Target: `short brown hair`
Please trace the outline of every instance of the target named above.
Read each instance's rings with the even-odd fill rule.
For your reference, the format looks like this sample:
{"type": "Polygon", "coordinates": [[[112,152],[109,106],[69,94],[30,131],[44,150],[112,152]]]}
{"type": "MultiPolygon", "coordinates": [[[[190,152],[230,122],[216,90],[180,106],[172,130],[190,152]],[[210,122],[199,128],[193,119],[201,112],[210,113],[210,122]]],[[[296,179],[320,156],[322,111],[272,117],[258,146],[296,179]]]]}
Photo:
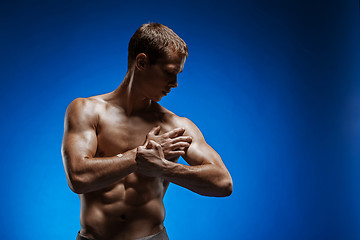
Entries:
{"type": "Polygon", "coordinates": [[[155,64],[159,57],[165,56],[170,50],[174,50],[179,53],[188,58],[188,49],[186,43],[175,33],[168,27],[158,23],[147,23],[140,26],[130,39],[128,47],[128,67],[129,69],[136,57],[140,53],[145,53],[148,57],[151,64],[155,64]]]}

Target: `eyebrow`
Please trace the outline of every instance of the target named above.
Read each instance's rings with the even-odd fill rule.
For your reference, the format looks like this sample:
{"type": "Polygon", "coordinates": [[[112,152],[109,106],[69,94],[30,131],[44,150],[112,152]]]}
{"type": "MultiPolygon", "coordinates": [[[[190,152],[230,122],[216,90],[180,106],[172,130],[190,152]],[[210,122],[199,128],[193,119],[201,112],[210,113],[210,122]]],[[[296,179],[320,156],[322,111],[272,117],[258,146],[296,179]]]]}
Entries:
{"type": "Polygon", "coordinates": [[[183,69],[180,71],[176,68],[174,68],[170,67],[165,70],[167,71],[173,72],[180,73],[184,70],[183,69]]]}

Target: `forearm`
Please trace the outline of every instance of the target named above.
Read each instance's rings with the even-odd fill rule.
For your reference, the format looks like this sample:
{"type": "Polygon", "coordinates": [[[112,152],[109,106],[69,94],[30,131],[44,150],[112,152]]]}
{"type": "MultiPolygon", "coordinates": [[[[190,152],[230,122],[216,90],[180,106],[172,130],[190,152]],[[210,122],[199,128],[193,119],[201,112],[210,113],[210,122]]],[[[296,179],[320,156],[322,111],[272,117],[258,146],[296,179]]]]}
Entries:
{"type": "Polygon", "coordinates": [[[193,166],[189,166],[177,163],[166,161],[166,167],[163,172],[162,177],[167,180],[171,182],[186,188],[201,195],[221,197],[230,195],[232,191],[232,180],[230,174],[225,170],[213,164],[208,164],[193,166]]]}
{"type": "Polygon", "coordinates": [[[76,167],[72,167],[73,171],[68,171],[69,184],[72,190],[77,193],[80,194],[86,193],[98,190],[111,185],[118,181],[122,178],[125,177],[136,170],[136,148],[124,153],[118,156],[109,157],[93,158],[86,158],[79,160],[82,162],[76,167]]]}

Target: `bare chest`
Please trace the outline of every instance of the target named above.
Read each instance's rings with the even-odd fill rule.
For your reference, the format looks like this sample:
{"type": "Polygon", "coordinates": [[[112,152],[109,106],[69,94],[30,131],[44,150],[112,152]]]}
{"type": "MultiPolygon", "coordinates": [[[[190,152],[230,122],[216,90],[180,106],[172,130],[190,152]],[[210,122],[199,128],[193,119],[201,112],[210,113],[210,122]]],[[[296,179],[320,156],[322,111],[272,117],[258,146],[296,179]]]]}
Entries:
{"type": "Polygon", "coordinates": [[[160,125],[161,127],[161,133],[169,131],[176,127],[170,121],[159,114],[153,113],[154,114],[149,113],[143,116],[129,117],[116,110],[109,110],[100,115],[97,130],[97,137],[98,143],[96,155],[100,157],[107,156],[112,156],[132,149],[144,144],[145,142],[147,133],[154,127],[160,125]]]}

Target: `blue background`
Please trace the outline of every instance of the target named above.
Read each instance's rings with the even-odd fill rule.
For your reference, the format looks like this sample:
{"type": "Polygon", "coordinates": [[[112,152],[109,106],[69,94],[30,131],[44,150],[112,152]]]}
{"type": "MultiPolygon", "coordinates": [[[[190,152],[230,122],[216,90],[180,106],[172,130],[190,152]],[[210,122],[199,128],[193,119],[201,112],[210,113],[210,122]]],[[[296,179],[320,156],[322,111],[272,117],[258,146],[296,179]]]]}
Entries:
{"type": "Polygon", "coordinates": [[[127,44],[134,31],[143,23],[156,21],[169,26],[188,43],[190,54],[183,73],[179,77],[179,87],[160,102],[178,115],[188,117],[201,129],[208,142],[219,152],[232,175],[234,184],[233,194],[227,198],[213,198],[203,197],[171,184],[165,199],[167,214],[165,223],[171,239],[360,239],[360,69],[359,3],[355,0],[341,1],[287,1],[283,0],[267,1],[137,1],[133,3],[118,1],[58,1],[14,1],[0,6],[1,144],[0,182],[2,194],[0,200],[0,239],[74,239],[79,228],[79,201],[77,195],[71,192],[67,185],[60,152],[63,130],[63,120],[66,107],[74,98],[91,96],[112,91],[119,85],[126,72],[127,60],[127,44]]]}

